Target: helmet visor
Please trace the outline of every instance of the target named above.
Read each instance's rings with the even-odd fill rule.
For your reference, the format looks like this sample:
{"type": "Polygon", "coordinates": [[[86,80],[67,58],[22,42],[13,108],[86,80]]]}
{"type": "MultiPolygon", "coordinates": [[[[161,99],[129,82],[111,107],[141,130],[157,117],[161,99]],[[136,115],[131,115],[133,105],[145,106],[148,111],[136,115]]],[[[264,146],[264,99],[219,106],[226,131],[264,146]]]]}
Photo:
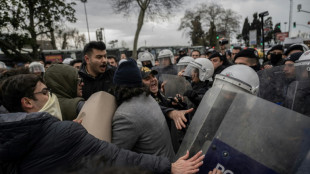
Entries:
{"type": "Polygon", "coordinates": [[[183,76],[191,78],[192,80],[198,78],[199,80],[199,69],[195,67],[190,64],[186,67],[186,68],[183,74],[183,76]]]}
{"type": "Polygon", "coordinates": [[[159,58],[159,66],[165,67],[171,65],[171,61],[169,57],[164,57],[166,58],[159,58]]]}
{"type": "Polygon", "coordinates": [[[184,72],[187,66],[188,65],[177,65],[177,71],[180,72],[184,72]]]}

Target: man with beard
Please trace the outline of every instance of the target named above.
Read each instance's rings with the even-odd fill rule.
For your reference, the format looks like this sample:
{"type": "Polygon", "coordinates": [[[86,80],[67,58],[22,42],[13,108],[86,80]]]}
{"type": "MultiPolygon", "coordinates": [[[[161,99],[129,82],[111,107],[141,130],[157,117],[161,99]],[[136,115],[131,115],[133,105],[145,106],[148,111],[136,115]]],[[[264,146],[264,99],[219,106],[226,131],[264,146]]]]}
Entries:
{"type": "Polygon", "coordinates": [[[73,167],[86,165],[84,157],[92,158],[100,156],[100,160],[95,162],[90,161],[90,166],[85,166],[84,170],[90,172],[96,165],[107,168],[112,166],[119,167],[129,166],[134,167],[140,167],[155,173],[197,173],[204,157],[200,151],[193,157],[188,159],[189,153],[182,157],[172,164],[168,158],[135,153],[127,150],[121,149],[110,143],[100,140],[89,134],[83,126],[77,123],[70,121],[62,121],[55,117],[61,114],[56,96],[50,92],[39,76],[32,74],[19,74],[8,78],[1,83],[0,88],[0,100],[10,113],[4,114],[0,114],[0,135],[1,139],[0,144],[0,173],[65,173],[73,167]]]}
{"type": "Polygon", "coordinates": [[[172,142],[173,148],[176,153],[180,145],[185,134],[185,129],[189,123],[189,119],[186,114],[187,114],[193,111],[193,108],[186,110],[187,109],[187,105],[181,101],[182,99],[180,96],[178,96],[179,100],[177,98],[171,99],[167,99],[163,93],[159,90],[158,85],[158,81],[156,77],[158,71],[154,70],[150,70],[150,69],[146,67],[142,67],[140,71],[141,71],[142,81],[143,83],[147,88],[151,94],[151,95],[156,101],[159,105],[161,109],[163,114],[164,114],[170,131],[172,142]],[[178,131],[178,130],[182,130],[183,131],[178,131]]]}
{"type": "Polygon", "coordinates": [[[113,76],[116,68],[109,65],[108,65],[107,61],[107,56],[106,47],[104,43],[100,41],[93,41],[85,45],[83,52],[84,56],[84,61],[80,70],[79,69],[79,74],[81,78],[82,78],[84,83],[83,90],[83,97],[86,101],[93,93],[100,91],[105,91],[107,92],[113,85],[113,76]]]}
{"type": "MultiPolygon", "coordinates": [[[[179,111],[175,109],[186,109],[185,104],[181,103],[177,103],[183,101],[178,101],[175,97],[174,101],[168,100],[161,92],[158,87],[158,81],[156,77],[158,71],[154,70],[150,70],[150,69],[146,67],[142,67],[141,69],[142,81],[144,85],[148,88],[151,93],[151,95],[157,102],[160,106],[165,116],[173,120],[175,124],[177,129],[181,129],[186,127],[185,122],[187,122],[187,120],[185,116],[185,114],[189,113],[194,109],[184,110],[179,111]]],[[[167,119],[168,123],[170,122],[167,119]]]]}

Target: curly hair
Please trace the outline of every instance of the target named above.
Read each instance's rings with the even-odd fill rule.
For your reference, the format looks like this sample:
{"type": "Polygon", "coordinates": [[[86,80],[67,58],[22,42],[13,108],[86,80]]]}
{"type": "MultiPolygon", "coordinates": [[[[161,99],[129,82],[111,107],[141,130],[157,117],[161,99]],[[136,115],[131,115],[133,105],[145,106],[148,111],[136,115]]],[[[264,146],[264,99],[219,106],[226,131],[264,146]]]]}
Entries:
{"type": "Polygon", "coordinates": [[[150,93],[150,92],[146,86],[138,87],[126,87],[117,85],[117,86],[113,88],[108,92],[115,96],[116,100],[118,106],[122,104],[125,101],[127,101],[134,97],[138,96],[144,93],[147,97],[150,93]]]}

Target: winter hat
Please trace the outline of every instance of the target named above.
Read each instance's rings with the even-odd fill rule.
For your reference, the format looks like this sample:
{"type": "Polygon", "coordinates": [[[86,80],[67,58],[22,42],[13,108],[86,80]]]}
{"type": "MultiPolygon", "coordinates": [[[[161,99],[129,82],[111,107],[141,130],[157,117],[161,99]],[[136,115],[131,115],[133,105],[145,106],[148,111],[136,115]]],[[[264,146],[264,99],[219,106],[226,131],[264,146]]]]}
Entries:
{"type": "Polygon", "coordinates": [[[238,54],[237,53],[234,59],[235,60],[239,57],[253,58],[258,59],[258,54],[256,50],[252,48],[248,48],[248,49],[241,50],[238,54]]]}
{"type": "Polygon", "coordinates": [[[290,56],[285,59],[285,63],[287,61],[291,61],[295,63],[295,61],[297,61],[303,53],[304,52],[296,52],[298,53],[294,53],[290,55],[290,56]]]}
{"type": "Polygon", "coordinates": [[[127,60],[120,63],[114,75],[113,82],[114,84],[127,87],[141,87],[142,85],[142,79],[140,71],[135,60],[131,58],[128,58],[127,60]]]}
{"type": "Polygon", "coordinates": [[[272,47],[268,52],[275,50],[279,50],[284,51],[283,48],[283,46],[281,45],[276,45],[272,47]]]}
{"type": "Polygon", "coordinates": [[[152,70],[147,67],[143,67],[139,70],[141,70],[140,73],[141,71],[141,75],[143,79],[149,76],[149,74],[156,75],[159,73],[155,70],[152,70]]]}
{"type": "Polygon", "coordinates": [[[302,45],[296,44],[295,45],[291,45],[285,52],[284,54],[287,56],[291,51],[295,50],[299,50],[303,52],[304,52],[303,47],[302,45]]]}

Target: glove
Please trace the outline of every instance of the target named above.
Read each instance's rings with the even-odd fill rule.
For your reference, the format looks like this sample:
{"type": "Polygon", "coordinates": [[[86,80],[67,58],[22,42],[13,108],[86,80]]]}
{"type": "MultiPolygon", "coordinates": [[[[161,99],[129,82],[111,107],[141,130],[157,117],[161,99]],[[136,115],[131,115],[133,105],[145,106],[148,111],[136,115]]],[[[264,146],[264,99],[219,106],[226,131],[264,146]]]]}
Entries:
{"type": "Polygon", "coordinates": [[[187,90],[184,94],[183,96],[187,96],[189,98],[193,98],[198,97],[198,93],[197,95],[196,91],[192,90],[187,90]]]}

